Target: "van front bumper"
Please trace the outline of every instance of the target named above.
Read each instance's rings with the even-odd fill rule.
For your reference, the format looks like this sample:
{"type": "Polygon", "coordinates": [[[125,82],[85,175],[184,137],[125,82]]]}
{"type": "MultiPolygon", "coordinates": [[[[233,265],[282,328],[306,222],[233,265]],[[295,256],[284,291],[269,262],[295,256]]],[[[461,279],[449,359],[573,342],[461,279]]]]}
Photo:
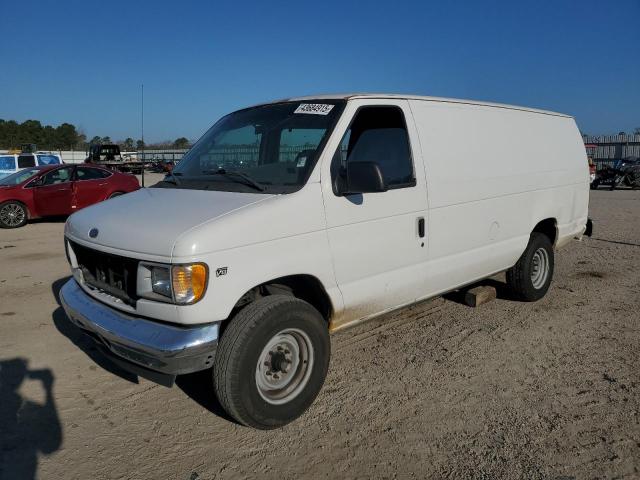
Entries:
{"type": "Polygon", "coordinates": [[[98,343],[109,357],[126,370],[164,385],[171,386],[176,376],[206,369],[212,367],[219,335],[219,323],[215,323],[186,327],[163,323],[125,314],[107,306],[96,300],[83,291],[74,279],[70,279],[62,288],[60,292],[61,303],[69,319],[98,343]]]}

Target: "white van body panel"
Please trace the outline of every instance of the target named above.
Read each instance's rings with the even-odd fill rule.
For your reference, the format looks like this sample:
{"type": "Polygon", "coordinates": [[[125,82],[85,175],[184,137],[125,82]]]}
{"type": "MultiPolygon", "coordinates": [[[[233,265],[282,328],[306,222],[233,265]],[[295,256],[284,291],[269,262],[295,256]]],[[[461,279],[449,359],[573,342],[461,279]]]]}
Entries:
{"type": "MultiPolygon", "coordinates": [[[[327,237],[324,211],[320,183],[308,183],[300,190],[291,194],[275,196],[191,229],[177,239],[171,263],[203,261],[209,266],[210,276],[206,298],[196,304],[179,308],[181,323],[199,323],[227,318],[238,300],[250,289],[272,280],[291,275],[308,275],[320,281],[330,299],[334,309],[342,310],[342,297],[336,285],[327,237]],[[227,267],[225,275],[217,277],[216,270],[227,267]]],[[[265,195],[252,195],[258,199],[265,195]]]]}
{"type": "MultiPolygon", "coordinates": [[[[448,291],[514,266],[526,246],[531,232],[539,221],[552,218],[557,228],[556,247],[583,233],[586,222],[589,190],[587,160],[577,128],[571,117],[523,108],[458,100],[386,95],[355,95],[343,96],[349,100],[306,184],[297,192],[280,195],[209,191],[146,189],[99,204],[75,213],[67,223],[66,236],[86,246],[124,256],[169,263],[205,262],[210,268],[206,295],[195,305],[179,306],[140,299],[132,313],[173,323],[196,324],[227,320],[238,300],[250,289],[285,276],[304,275],[318,279],[331,303],[331,330],[448,291]],[[416,182],[415,186],[345,197],[333,193],[330,167],[333,155],[358,108],[369,105],[392,105],[401,109],[406,121],[416,182]],[[426,237],[418,236],[418,220],[424,217],[426,237]],[[89,229],[100,228],[98,241],[87,238],[89,229]]],[[[134,308],[113,303],[112,308],[124,310],[134,308]]]]}
{"type": "Polygon", "coordinates": [[[551,218],[557,222],[557,244],[561,245],[581,232],[587,220],[588,200],[588,173],[586,156],[579,132],[572,117],[490,106],[416,100],[409,100],[420,135],[424,158],[429,196],[429,238],[428,295],[437,294],[506,269],[515,264],[527,245],[530,233],[538,222],[551,218]]]}
{"type": "MultiPolygon", "coordinates": [[[[272,195],[257,195],[249,193],[213,191],[145,188],[97,204],[73,214],[73,221],[67,224],[67,235],[80,242],[87,239],[88,231],[95,227],[99,229],[99,235],[90,241],[100,249],[110,253],[152,261],[167,261],[171,259],[176,241],[200,225],[212,222],[219,218],[258,202],[266,200],[272,195]],[[136,235],[124,235],[123,232],[136,232],[136,235]],[[142,222],[145,228],[140,228],[142,222]]],[[[191,253],[201,253],[219,248],[216,236],[203,236],[196,239],[190,236],[192,243],[187,247],[191,253]]]]}

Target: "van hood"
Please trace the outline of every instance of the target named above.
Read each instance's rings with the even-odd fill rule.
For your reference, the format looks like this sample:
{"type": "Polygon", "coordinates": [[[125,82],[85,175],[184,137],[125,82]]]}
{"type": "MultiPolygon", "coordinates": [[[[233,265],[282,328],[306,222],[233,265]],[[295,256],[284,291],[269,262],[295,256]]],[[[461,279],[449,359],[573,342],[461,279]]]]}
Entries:
{"type": "Polygon", "coordinates": [[[186,231],[201,224],[215,219],[228,213],[271,198],[274,195],[233,192],[151,188],[145,188],[108,200],[84,209],[74,214],[68,219],[64,233],[69,237],[84,243],[88,242],[108,248],[146,255],[165,257],[171,257],[174,244],[177,238],[186,231]],[[97,234],[93,239],[88,235],[92,229],[97,229],[97,234]]]}

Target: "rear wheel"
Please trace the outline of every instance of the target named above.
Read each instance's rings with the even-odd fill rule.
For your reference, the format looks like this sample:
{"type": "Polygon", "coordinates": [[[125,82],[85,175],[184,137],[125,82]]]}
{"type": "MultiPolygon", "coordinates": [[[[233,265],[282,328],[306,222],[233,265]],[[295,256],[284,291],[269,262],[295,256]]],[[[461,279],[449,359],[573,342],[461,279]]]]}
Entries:
{"type": "Polygon", "coordinates": [[[213,370],[214,387],[220,403],[229,414],[242,424],[260,429],[270,429],[282,426],[296,419],[311,405],[322,387],[328,368],[330,353],[330,344],[326,322],[316,309],[306,302],[290,296],[274,295],[257,300],[240,311],[225,330],[219,343],[213,370]]]}
{"type": "Polygon", "coordinates": [[[16,228],[21,227],[27,223],[28,217],[27,211],[25,206],[18,202],[11,201],[0,204],[0,227],[5,228],[16,228]]]}
{"type": "Polygon", "coordinates": [[[554,268],[554,255],[553,246],[549,238],[544,234],[537,232],[533,232],[530,237],[527,247],[517,263],[512,268],[507,271],[506,280],[511,290],[518,299],[525,301],[536,301],[543,297],[547,292],[550,286],[552,280],[554,268]]]}

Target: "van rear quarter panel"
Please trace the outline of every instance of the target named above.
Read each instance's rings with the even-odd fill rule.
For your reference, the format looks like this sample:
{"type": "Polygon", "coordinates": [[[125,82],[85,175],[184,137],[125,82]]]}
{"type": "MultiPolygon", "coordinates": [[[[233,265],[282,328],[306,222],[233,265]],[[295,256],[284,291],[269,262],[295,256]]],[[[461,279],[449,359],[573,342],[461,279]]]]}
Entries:
{"type": "Polygon", "coordinates": [[[571,117],[489,106],[418,100],[411,100],[410,104],[419,133],[427,181],[429,208],[429,294],[438,293],[509,268],[515,263],[526,247],[531,231],[540,220],[551,217],[557,220],[558,244],[580,232],[586,222],[588,203],[588,171],[585,151],[577,127],[571,117]]]}

